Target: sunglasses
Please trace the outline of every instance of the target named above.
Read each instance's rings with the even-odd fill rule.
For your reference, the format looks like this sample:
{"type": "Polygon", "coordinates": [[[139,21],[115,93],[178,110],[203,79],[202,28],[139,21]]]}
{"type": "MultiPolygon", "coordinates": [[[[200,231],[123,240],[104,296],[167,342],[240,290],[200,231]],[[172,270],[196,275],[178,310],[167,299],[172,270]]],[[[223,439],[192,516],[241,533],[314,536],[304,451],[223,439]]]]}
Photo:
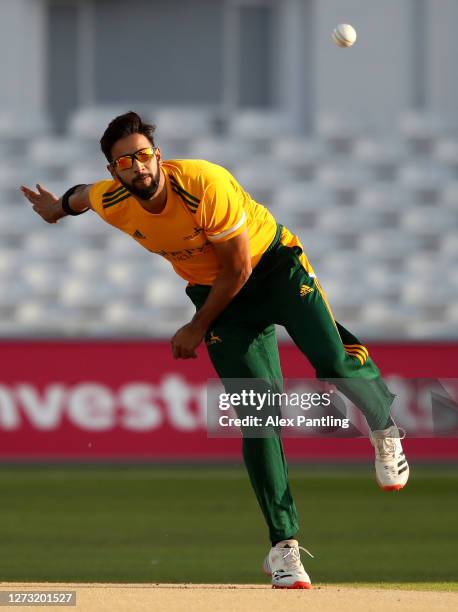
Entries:
{"type": "Polygon", "coordinates": [[[147,147],[136,152],[132,154],[127,154],[119,157],[110,164],[117,170],[125,171],[132,168],[135,159],[139,162],[144,164],[150,161],[154,157],[155,151],[158,149],[155,147],[147,147]]]}

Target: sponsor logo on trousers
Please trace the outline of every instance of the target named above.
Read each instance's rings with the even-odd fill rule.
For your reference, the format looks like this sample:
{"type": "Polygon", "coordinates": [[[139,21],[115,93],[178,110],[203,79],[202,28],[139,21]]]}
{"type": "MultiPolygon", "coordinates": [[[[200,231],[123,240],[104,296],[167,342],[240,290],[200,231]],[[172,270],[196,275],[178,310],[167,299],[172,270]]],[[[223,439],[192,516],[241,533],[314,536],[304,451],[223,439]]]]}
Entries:
{"type": "Polygon", "coordinates": [[[304,284],[300,287],[300,293],[301,297],[304,297],[310,293],[313,292],[313,287],[310,287],[304,284]]]}
{"type": "Polygon", "coordinates": [[[222,341],[220,337],[216,335],[215,335],[213,331],[210,331],[206,341],[206,345],[209,346],[217,343],[221,343],[222,341]]]}

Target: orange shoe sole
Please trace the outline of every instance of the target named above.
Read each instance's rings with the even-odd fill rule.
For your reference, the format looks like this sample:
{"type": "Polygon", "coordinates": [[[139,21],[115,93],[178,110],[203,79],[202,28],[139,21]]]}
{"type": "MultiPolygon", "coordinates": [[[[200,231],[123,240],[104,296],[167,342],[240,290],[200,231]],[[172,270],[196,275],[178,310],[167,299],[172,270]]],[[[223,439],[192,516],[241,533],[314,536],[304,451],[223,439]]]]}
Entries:
{"type": "Polygon", "coordinates": [[[376,481],[380,489],[384,491],[398,491],[404,488],[407,485],[393,485],[383,486],[376,478],[376,481]]]}
{"type": "Polygon", "coordinates": [[[272,585],[273,590],[274,589],[311,589],[312,587],[311,583],[301,582],[297,581],[299,582],[295,582],[293,585],[287,586],[282,586],[272,585]]]}

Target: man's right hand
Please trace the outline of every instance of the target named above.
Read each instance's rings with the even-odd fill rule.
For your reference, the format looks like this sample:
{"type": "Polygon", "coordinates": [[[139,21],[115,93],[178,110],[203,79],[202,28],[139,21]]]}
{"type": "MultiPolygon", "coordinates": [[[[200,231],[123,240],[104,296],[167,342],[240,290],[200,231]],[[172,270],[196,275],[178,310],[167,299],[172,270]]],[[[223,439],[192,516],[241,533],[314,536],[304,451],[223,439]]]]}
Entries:
{"type": "Polygon", "coordinates": [[[36,186],[37,191],[34,191],[24,186],[20,188],[25,197],[32,205],[33,210],[44,219],[47,223],[56,223],[58,220],[66,215],[61,206],[60,199],[52,193],[43,188],[39,183],[36,186]]]}

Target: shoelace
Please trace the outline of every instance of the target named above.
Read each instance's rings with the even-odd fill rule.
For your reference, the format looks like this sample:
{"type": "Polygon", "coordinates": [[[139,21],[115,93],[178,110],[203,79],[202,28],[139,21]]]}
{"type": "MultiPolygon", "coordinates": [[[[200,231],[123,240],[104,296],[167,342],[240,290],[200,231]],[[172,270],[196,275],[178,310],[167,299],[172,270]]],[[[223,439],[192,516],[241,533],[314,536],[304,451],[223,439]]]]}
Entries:
{"type": "Polygon", "coordinates": [[[401,440],[406,437],[406,433],[404,429],[398,428],[399,434],[400,432],[399,438],[388,437],[382,438],[376,438],[376,443],[379,456],[382,459],[390,459],[394,461],[396,458],[396,444],[395,440],[401,440]]]}
{"type": "Polygon", "coordinates": [[[287,553],[283,556],[283,560],[286,560],[287,557],[291,557],[285,562],[285,564],[288,570],[294,569],[301,563],[300,559],[300,555],[299,548],[305,552],[312,558],[315,558],[307,549],[301,546],[296,546],[298,547],[293,547],[289,549],[287,553]]]}
{"type": "Polygon", "coordinates": [[[396,444],[392,438],[381,438],[376,441],[377,445],[378,454],[381,459],[389,459],[394,460],[396,451],[396,444]]]}

